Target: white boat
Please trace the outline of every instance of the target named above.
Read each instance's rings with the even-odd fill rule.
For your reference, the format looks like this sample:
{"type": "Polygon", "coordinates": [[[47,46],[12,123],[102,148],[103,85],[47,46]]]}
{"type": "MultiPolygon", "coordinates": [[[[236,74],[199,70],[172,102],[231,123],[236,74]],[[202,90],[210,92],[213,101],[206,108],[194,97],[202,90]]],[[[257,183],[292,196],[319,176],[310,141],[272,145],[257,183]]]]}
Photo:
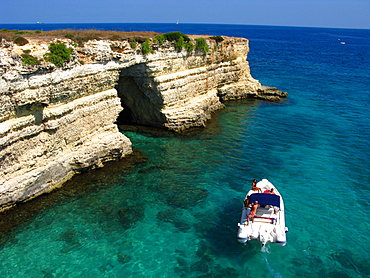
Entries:
{"type": "Polygon", "coordinates": [[[247,219],[250,212],[251,208],[245,205],[243,207],[240,223],[238,223],[238,232],[237,234],[239,243],[245,243],[249,241],[258,241],[263,245],[270,242],[274,242],[282,246],[286,246],[286,233],[288,229],[285,225],[285,215],[283,198],[274,185],[266,179],[263,179],[258,182],[256,186],[261,189],[262,192],[267,192],[272,190],[276,194],[264,193],[259,193],[259,191],[251,189],[247,194],[244,200],[244,204],[251,204],[258,201],[259,205],[255,214],[251,222],[247,219]]]}

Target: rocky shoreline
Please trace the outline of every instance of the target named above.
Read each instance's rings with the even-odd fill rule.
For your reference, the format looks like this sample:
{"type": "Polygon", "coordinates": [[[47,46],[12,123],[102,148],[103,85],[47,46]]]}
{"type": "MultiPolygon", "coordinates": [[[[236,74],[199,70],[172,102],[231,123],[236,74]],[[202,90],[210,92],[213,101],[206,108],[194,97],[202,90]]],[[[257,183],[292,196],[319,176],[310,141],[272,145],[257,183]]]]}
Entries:
{"type": "Polygon", "coordinates": [[[151,39],[146,40],[152,49],[149,53],[143,53],[144,44],[133,46],[129,40],[116,40],[93,39],[78,45],[71,39],[64,38],[41,42],[28,37],[26,44],[21,45],[1,39],[0,47],[0,210],[4,210],[59,187],[74,174],[98,167],[102,167],[105,162],[120,159],[132,153],[131,141],[118,128],[119,124],[125,123],[162,128],[178,132],[194,127],[205,126],[213,112],[224,107],[223,101],[235,99],[252,98],[277,101],[288,95],[274,88],[263,86],[251,76],[249,65],[246,60],[249,50],[248,39],[224,37],[222,43],[207,38],[208,53],[199,49],[187,50],[179,50],[174,42],[167,41],[160,43],[151,39]],[[62,43],[72,55],[60,66],[41,58],[50,52],[50,45],[61,45],[62,43]],[[25,64],[25,57],[34,57],[39,63],[25,64]]]}

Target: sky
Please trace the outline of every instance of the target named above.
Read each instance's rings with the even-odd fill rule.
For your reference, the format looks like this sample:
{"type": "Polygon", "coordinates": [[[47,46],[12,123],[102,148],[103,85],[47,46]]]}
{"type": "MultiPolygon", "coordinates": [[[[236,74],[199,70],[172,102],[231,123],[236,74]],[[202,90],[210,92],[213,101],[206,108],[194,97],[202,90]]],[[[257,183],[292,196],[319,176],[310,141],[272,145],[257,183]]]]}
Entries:
{"type": "Polygon", "coordinates": [[[33,23],[37,22],[52,23],[172,23],[178,21],[182,23],[210,23],[233,24],[262,25],[319,27],[344,28],[355,28],[370,29],[370,0],[0,0],[0,23],[33,23]]]}

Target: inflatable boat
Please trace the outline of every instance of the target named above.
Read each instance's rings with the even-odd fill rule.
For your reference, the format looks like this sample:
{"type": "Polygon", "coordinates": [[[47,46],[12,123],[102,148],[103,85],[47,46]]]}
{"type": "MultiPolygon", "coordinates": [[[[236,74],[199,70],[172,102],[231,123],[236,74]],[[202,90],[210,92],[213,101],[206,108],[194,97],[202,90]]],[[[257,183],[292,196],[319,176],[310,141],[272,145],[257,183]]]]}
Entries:
{"type": "Polygon", "coordinates": [[[249,241],[258,241],[263,245],[271,242],[285,247],[287,241],[286,236],[288,229],[285,225],[285,215],[283,198],[274,185],[266,179],[263,179],[257,183],[256,186],[249,191],[244,199],[242,213],[240,223],[238,223],[238,229],[237,238],[240,243],[245,243],[249,241]]]}

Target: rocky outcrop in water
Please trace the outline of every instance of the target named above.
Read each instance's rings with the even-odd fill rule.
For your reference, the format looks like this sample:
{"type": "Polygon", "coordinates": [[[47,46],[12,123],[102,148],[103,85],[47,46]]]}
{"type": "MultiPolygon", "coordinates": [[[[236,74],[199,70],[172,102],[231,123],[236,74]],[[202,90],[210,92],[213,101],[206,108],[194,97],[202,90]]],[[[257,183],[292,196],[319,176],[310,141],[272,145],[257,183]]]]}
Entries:
{"type": "Polygon", "coordinates": [[[176,50],[173,43],[166,42],[162,45],[152,44],[153,52],[143,56],[139,47],[133,49],[127,41],[92,40],[78,48],[71,40],[65,39],[53,42],[66,44],[73,51],[70,59],[62,67],[58,67],[49,62],[42,61],[32,65],[26,65],[20,56],[25,53],[41,61],[51,42],[30,41],[21,47],[2,39],[0,53],[0,210],[47,192],[60,185],[75,174],[91,168],[100,167],[107,161],[124,157],[132,152],[130,140],[117,129],[117,121],[165,128],[170,130],[179,131],[192,127],[205,125],[212,112],[223,107],[222,101],[249,97],[267,99],[275,101],[287,94],[262,87],[258,81],[252,78],[246,58],[249,50],[248,40],[240,38],[227,38],[222,42],[208,41],[211,51],[206,53],[199,49],[189,52],[176,50]]]}

